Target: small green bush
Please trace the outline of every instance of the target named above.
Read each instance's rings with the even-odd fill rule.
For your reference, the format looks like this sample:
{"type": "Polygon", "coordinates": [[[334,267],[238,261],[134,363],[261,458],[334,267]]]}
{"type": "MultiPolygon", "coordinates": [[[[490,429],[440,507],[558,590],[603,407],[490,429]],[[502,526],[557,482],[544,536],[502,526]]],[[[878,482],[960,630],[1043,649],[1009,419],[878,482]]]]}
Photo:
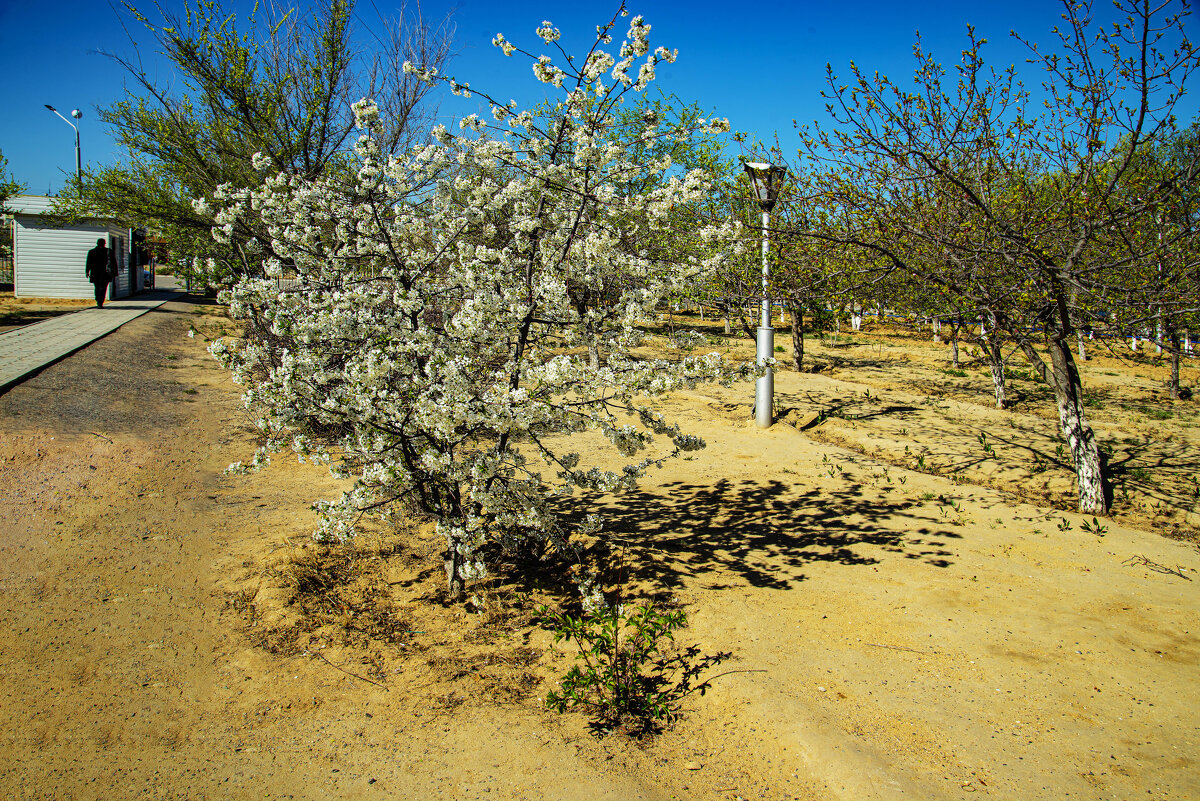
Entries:
{"type": "Polygon", "coordinates": [[[603,732],[622,730],[637,734],[655,731],[675,717],[682,698],[696,691],[703,694],[709,685],[709,681],[695,683],[701,672],[729,657],[729,652],[699,658],[699,649],[693,646],[681,651],[666,650],[674,639],[674,632],[686,625],[686,616],[682,610],[661,611],[651,604],[626,611],[617,606],[607,606],[579,617],[564,613],[551,613],[543,607],[539,612],[542,620],[554,629],[554,643],[570,640],[578,647],[577,660],[561,681],[559,690],[548,692],[546,706],[560,713],[580,707],[593,716],[593,728],[603,732]]]}

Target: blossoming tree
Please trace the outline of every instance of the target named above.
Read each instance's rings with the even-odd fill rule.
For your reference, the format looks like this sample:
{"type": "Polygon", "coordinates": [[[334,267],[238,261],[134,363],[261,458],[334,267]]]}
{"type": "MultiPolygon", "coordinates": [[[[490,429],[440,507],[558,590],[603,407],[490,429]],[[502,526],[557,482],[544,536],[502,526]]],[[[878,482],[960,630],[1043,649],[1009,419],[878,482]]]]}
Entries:
{"type": "MultiPolygon", "coordinates": [[[[578,488],[612,492],[631,487],[648,468],[677,453],[704,446],[652,408],[651,397],[702,380],[733,379],[750,368],[724,364],[717,353],[669,360],[633,356],[660,299],[715,267],[737,241],[732,225],[704,225],[691,232],[694,251],[672,248],[669,262],[650,244],[707,190],[703,172],[673,169],[669,158],[636,159],[629,154],[660,152],[645,146],[648,138],[705,135],[728,128],[722,119],[664,128],[658,118],[635,124],[618,114],[627,95],[645,89],[659,64],[674,62],[675,52],[648,48],[649,24],[634,16],[616,53],[605,50],[619,17],[613,16],[583,58],[532,56],[498,35],[493,43],[507,54],[530,56],[537,79],[553,88],[555,99],[534,113],[413,65],[405,68],[427,81],[445,80],[456,94],[479,95],[489,103],[492,118],[466,117],[457,132],[435,127],[432,143],[401,157],[385,156],[377,141],[379,110],[369,99],[355,105],[361,133],[354,182],[292,177],[261,156],[262,186],[249,190],[219,192],[213,199],[219,240],[246,214],[256,214],[270,232],[268,274],[295,269],[299,286],[281,291],[271,278],[247,278],[226,294],[231,313],[247,322],[245,338],[213,347],[241,384],[267,440],[254,462],[287,447],[355,481],[337,502],[319,503],[323,537],[346,538],[361,514],[405,511],[431,516],[446,543],[445,564],[450,596],[462,598],[469,580],[482,575],[494,549],[535,546],[570,554],[572,532],[599,530],[601,519],[570,522],[553,500],[578,488]],[[570,437],[586,430],[604,435],[626,464],[585,464],[570,437]],[[583,291],[592,301],[573,302],[583,291]]],[[[556,46],[560,33],[547,21],[537,31],[544,44],[556,46]]]]}

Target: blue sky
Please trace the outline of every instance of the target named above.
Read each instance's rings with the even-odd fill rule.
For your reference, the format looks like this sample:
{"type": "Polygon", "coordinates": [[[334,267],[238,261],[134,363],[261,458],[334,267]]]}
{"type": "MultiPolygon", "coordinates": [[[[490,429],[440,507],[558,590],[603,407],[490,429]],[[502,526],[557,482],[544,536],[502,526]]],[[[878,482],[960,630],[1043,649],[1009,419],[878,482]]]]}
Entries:
{"type": "MultiPolygon", "coordinates": [[[[804,123],[825,115],[820,97],[827,62],[844,75],[851,59],[863,68],[906,79],[913,72],[912,45],[919,29],[924,45],[949,66],[959,58],[968,24],[990,40],[984,54],[994,66],[1020,65],[1027,85],[1037,86],[1042,76],[1032,65],[1023,65],[1027,50],[1008,36],[1012,29],[1045,46],[1055,41],[1051,29],[1060,19],[1060,5],[1052,0],[1013,0],[1009,2],[819,2],[632,0],[629,8],[652,24],[651,43],[679,49],[678,63],[659,67],[658,88],[730,120],[735,129],[770,141],[777,133],[785,151],[795,153],[794,119],[804,123]]],[[[4,112],[0,117],[0,147],[14,176],[37,194],[56,192],[74,173],[74,131],[43,106],[51,103],[66,117],[74,107],[84,112],[80,125],[84,163],[110,164],[121,160],[95,110],[123,97],[125,79],[121,68],[101,52],[139,57],[169,79],[169,70],[158,63],[147,31],[105,0],[58,0],[44,3],[0,0],[0,74],[5,75],[4,112]]],[[[543,49],[533,30],[546,18],[563,31],[563,44],[586,46],[598,25],[613,17],[617,2],[590,0],[556,3],[538,0],[424,0],[421,5],[425,17],[437,20],[453,10],[457,56],[449,72],[496,95],[525,102],[539,91],[526,60],[506,59],[490,42],[496,32],[536,53],[543,49]]],[[[357,13],[366,23],[393,12],[394,0],[360,0],[357,13]]],[[[447,118],[476,110],[474,102],[450,97],[440,107],[447,118]]],[[[248,0],[226,0],[225,7],[244,11],[253,5],[248,0]]],[[[182,0],[159,0],[163,7],[182,10],[182,0]]],[[[1112,14],[1109,3],[1097,1],[1097,14],[1112,14]]]]}

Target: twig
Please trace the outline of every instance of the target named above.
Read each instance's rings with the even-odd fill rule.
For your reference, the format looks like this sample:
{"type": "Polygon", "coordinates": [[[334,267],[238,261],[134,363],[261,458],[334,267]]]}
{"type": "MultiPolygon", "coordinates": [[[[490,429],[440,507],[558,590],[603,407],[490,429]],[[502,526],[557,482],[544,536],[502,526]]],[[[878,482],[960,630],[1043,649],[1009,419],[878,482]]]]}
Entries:
{"type": "Polygon", "coordinates": [[[99,437],[108,441],[111,443],[114,441],[108,437],[96,432],[89,432],[93,435],[99,437]]]}
{"type": "Polygon", "coordinates": [[[742,673],[769,672],[765,669],[738,669],[734,670],[729,670],[706,679],[702,684],[708,684],[716,679],[733,674],[742,673]]]}
{"type": "Polygon", "coordinates": [[[870,646],[911,652],[921,654],[928,654],[929,652],[919,650],[907,647],[874,643],[866,643],[870,646]]]}
{"type": "Polygon", "coordinates": [[[318,652],[308,652],[319,658],[330,666],[350,676],[358,679],[372,685],[385,689],[385,691],[391,690],[387,685],[377,682],[347,670],[333,663],[322,654],[318,652]]]}
{"type": "Polygon", "coordinates": [[[1122,562],[1122,564],[1131,565],[1139,565],[1144,566],[1156,572],[1164,574],[1173,575],[1192,582],[1192,578],[1184,574],[1185,567],[1179,566],[1174,568],[1155,562],[1143,555],[1135,555],[1122,562]]]}

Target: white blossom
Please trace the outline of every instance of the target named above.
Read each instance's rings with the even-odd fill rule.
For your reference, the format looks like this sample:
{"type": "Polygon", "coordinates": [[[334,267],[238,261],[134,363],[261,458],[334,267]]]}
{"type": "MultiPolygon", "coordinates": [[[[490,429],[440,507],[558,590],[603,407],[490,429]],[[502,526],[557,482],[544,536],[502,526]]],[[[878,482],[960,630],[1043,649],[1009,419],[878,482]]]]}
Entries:
{"type": "MultiPolygon", "coordinates": [[[[209,350],[230,368],[267,444],[248,469],[262,465],[267,452],[286,449],[354,480],[352,489],[335,502],[318,502],[321,539],[345,539],[362,512],[404,503],[434,517],[459,581],[483,576],[489,550],[534,537],[567,554],[572,533],[598,534],[603,521],[592,515],[573,531],[559,515],[554,498],[581,489],[612,493],[634,487],[647,470],[703,443],[647,405],[650,398],[703,381],[749,376],[751,366],[728,364],[716,353],[663,360],[633,354],[664,297],[699,280],[738,245],[736,225],[702,225],[680,236],[672,215],[707,196],[705,174],[644,156],[643,131],[616,124],[623,94],[653,81],[656,64],[674,62],[674,51],[648,49],[649,24],[634,16],[619,57],[604,51],[607,29],[582,67],[541,56],[531,64],[538,81],[561,88],[569,77],[574,88],[536,111],[491,104],[499,132],[474,114],[461,121],[462,137],[436,125],[426,146],[385,159],[378,144],[379,108],[367,99],[353,105],[361,134],[344,175],[315,179],[267,171],[260,185],[244,189],[221,187],[195,206],[214,209],[214,236],[228,241],[243,215],[253,212],[265,235],[268,278],[245,278],[224,295],[233,316],[255,323],[244,339],[214,341],[209,350]],[[589,463],[562,445],[568,435],[588,430],[603,436],[626,463],[611,468],[589,463]],[[286,267],[297,285],[282,292],[275,280],[286,267]]],[[[405,72],[424,80],[444,80],[459,94],[470,86],[406,63],[405,72]]],[[[560,32],[546,21],[537,31],[544,43],[558,42],[560,32]]],[[[690,352],[704,337],[685,334],[675,344],[690,352]]],[[[492,42],[510,56],[517,48],[498,34],[492,42]]],[[[640,121],[655,136],[659,120],[640,121]]]]}

